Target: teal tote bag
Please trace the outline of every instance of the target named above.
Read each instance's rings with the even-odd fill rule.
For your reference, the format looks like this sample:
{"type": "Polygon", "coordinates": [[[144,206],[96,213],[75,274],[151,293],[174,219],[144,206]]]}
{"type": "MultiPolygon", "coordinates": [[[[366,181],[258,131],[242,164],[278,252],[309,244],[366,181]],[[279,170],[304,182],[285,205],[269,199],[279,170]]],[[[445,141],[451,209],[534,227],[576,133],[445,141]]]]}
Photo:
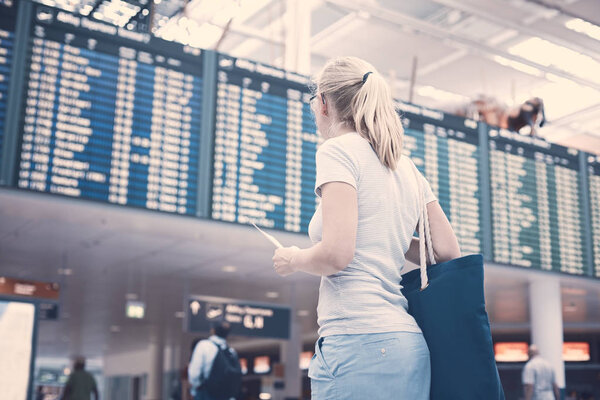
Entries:
{"type": "MultiPolygon", "coordinates": [[[[421,212],[419,227],[420,249],[420,268],[402,275],[402,292],[408,301],[409,312],[415,319],[422,331],[429,348],[431,361],[431,400],[505,400],[504,393],[501,385],[495,360],[489,321],[485,307],[483,269],[483,258],[480,254],[467,256],[436,264],[434,258],[426,206],[424,202],[424,192],[418,175],[421,212]],[[432,265],[426,267],[426,253],[432,265]]],[[[415,174],[419,174],[415,166],[415,174]]]]}

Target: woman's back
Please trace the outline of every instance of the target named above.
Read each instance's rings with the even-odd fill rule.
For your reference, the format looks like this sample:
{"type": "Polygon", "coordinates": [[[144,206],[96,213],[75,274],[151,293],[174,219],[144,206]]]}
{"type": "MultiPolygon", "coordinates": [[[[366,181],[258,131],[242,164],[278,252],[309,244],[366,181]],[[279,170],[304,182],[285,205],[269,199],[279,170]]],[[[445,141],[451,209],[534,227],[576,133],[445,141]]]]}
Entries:
{"type": "MultiPolygon", "coordinates": [[[[317,166],[316,193],[320,196],[320,187],[323,183],[335,181],[348,183],[356,188],[358,207],[358,219],[354,257],[348,266],[336,274],[322,277],[318,310],[319,336],[400,331],[421,332],[414,320],[406,311],[407,303],[400,291],[401,271],[405,263],[404,255],[408,249],[418,220],[418,188],[412,163],[408,157],[401,157],[395,170],[391,170],[382,164],[366,139],[354,132],[328,139],[317,152],[317,166]]],[[[322,215],[319,207],[310,225],[309,232],[312,242],[321,241],[322,215]]],[[[426,203],[435,200],[428,183],[422,177],[426,191],[426,203]]]]}

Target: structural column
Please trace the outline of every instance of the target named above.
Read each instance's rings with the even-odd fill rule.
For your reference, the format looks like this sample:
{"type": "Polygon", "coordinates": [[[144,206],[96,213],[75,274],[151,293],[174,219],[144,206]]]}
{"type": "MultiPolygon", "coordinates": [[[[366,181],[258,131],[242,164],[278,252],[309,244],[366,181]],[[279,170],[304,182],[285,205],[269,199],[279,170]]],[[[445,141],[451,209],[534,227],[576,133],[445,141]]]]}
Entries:
{"type": "Polygon", "coordinates": [[[302,351],[301,328],[298,319],[296,301],[295,285],[293,282],[290,291],[291,318],[290,327],[290,335],[289,340],[283,343],[280,348],[280,352],[284,366],[284,382],[285,386],[283,392],[283,399],[300,399],[302,387],[302,375],[299,364],[300,358],[300,352],[302,351]]]}
{"type": "Polygon", "coordinates": [[[538,346],[540,356],[550,362],[554,369],[557,383],[560,389],[565,389],[565,371],[564,362],[562,357],[563,341],[563,326],[560,282],[558,278],[553,276],[546,276],[542,278],[537,278],[530,282],[529,295],[531,330],[531,337],[532,343],[538,346]]]}
{"type": "Polygon", "coordinates": [[[305,75],[309,75],[311,66],[310,45],[311,12],[310,1],[302,0],[286,0],[285,35],[285,51],[284,68],[305,75]]]}
{"type": "Polygon", "coordinates": [[[148,347],[149,359],[149,370],[147,387],[146,400],[161,400],[162,398],[163,369],[164,361],[164,339],[161,327],[157,326],[150,334],[148,347]]]}

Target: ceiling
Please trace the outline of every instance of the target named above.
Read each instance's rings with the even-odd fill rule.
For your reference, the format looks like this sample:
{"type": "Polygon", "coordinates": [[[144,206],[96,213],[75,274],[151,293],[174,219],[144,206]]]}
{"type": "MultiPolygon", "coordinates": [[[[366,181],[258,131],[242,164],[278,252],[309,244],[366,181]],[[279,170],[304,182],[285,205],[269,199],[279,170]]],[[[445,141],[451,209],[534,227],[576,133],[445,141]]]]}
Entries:
{"type": "MultiPolygon", "coordinates": [[[[161,330],[167,345],[179,346],[188,342],[192,335],[184,333],[181,316],[184,300],[190,295],[227,297],[259,302],[293,305],[295,318],[299,322],[304,338],[309,341],[316,338],[316,310],[319,278],[300,273],[282,279],[272,271],[272,246],[251,227],[168,214],[17,190],[0,189],[0,276],[61,283],[60,316],[59,321],[42,321],[40,325],[38,354],[45,357],[65,357],[81,354],[91,358],[145,348],[149,335],[161,330]],[[146,303],[146,317],[142,320],[126,319],[125,301],[132,296],[146,303]],[[225,272],[224,266],[235,266],[235,272],[225,272]]],[[[546,277],[547,273],[489,265],[486,269],[486,303],[494,332],[525,333],[529,331],[527,283],[533,274],[546,277]]],[[[566,331],[600,331],[600,280],[561,276],[563,311],[566,331]]],[[[274,232],[283,244],[307,247],[311,244],[305,235],[274,232]]],[[[238,338],[236,346],[249,343],[247,339],[238,338]]]]}

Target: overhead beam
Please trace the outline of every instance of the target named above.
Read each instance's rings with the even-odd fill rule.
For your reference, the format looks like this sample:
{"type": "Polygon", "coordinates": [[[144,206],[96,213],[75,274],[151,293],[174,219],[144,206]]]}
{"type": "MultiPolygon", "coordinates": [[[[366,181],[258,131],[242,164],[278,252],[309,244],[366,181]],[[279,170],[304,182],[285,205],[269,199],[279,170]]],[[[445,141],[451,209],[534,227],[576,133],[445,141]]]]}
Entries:
{"type": "Polygon", "coordinates": [[[538,69],[542,71],[548,72],[580,84],[600,91],[600,84],[579,77],[556,68],[542,65],[521,57],[512,54],[506,51],[493,48],[478,41],[461,36],[455,33],[422,20],[391,10],[376,6],[368,5],[364,4],[358,5],[341,0],[326,0],[326,2],[337,6],[350,12],[366,11],[370,14],[372,18],[396,27],[401,26],[409,26],[421,33],[432,37],[438,40],[449,41],[461,48],[472,50],[485,54],[497,55],[538,69]]]}

